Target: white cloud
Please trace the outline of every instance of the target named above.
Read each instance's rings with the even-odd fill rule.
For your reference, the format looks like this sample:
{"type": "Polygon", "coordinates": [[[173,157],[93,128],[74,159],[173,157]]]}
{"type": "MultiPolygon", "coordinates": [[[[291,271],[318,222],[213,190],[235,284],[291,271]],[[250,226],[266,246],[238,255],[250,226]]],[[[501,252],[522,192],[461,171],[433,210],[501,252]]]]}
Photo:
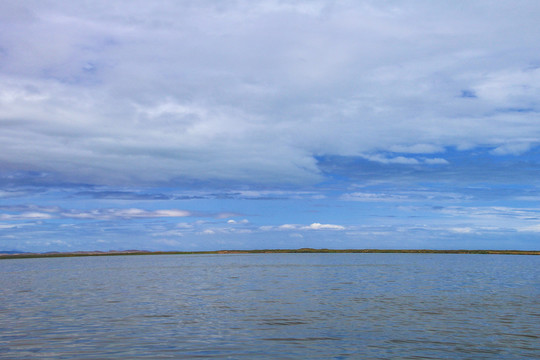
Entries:
{"type": "Polygon", "coordinates": [[[490,73],[473,88],[478,96],[494,103],[507,104],[511,107],[522,105],[526,101],[534,100],[534,95],[540,93],[540,69],[536,68],[522,69],[514,69],[510,68],[490,73]]]}
{"type": "Polygon", "coordinates": [[[345,230],[345,227],[341,226],[342,225],[326,224],[316,223],[312,223],[311,225],[304,227],[301,229],[318,230],[345,230]]]}
{"type": "Polygon", "coordinates": [[[243,219],[239,221],[238,221],[231,219],[232,220],[228,220],[227,223],[232,225],[236,224],[240,224],[244,225],[249,223],[250,222],[246,219],[243,219]]]}
{"type": "Polygon", "coordinates": [[[285,224],[277,226],[263,226],[259,227],[259,231],[287,231],[310,230],[345,230],[345,227],[339,225],[329,224],[313,223],[309,225],[285,224]]]}
{"type": "Polygon", "coordinates": [[[293,230],[297,228],[299,226],[292,224],[284,224],[277,227],[281,230],[293,230]]]}
{"type": "Polygon", "coordinates": [[[467,234],[473,232],[473,229],[470,227],[453,227],[455,228],[451,228],[450,231],[461,234],[467,234]]]}
{"type": "Polygon", "coordinates": [[[191,215],[190,211],[171,209],[173,210],[158,210],[151,212],[150,211],[151,217],[186,217],[191,215]]]}

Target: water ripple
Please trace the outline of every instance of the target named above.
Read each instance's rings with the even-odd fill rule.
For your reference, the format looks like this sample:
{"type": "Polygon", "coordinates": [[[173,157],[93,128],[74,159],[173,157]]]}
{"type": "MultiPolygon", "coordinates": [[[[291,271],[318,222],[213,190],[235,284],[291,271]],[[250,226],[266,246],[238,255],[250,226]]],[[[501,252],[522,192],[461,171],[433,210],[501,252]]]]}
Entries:
{"type": "Polygon", "coordinates": [[[396,358],[419,359],[540,359],[540,257],[528,256],[445,255],[419,254],[265,254],[261,255],[134,256],[3,260],[0,264],[0,359],[262,359],[385,359],[396,358]]]}

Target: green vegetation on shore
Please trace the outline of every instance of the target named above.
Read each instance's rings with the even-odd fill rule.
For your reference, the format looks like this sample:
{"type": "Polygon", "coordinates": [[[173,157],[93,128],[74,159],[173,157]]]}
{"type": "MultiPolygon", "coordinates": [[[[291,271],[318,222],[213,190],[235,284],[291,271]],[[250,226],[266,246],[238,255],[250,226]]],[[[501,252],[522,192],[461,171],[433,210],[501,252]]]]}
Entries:
{"type": "Polygon", "coordinates": [[[324,249],[302,248],[300,249],[274,249],[252,250],[230,250],[208,251],[194,251],[190,252],[182,251],[142,251],[138,250],[118,251],[103,252],[97,251],[63,252],[41,253],[0,254],[0,259],[35,258],[70,257],[96,256],[145,255],[179,255],[202,254],[246,254],[281,253],[396,253],[417,254],[421,253],[436,254],[487,254],[510,255],[540,255],[540,251],[506,250],[443,250],[421,249],[404,250],[392,249],[324,249]]]}

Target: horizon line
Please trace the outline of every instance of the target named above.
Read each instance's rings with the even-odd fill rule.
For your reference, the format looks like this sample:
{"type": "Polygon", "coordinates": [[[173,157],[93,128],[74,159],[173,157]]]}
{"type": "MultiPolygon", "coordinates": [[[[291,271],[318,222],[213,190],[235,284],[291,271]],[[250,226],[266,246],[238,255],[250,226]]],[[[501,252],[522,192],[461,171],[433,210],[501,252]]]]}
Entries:
{"type": "Polygon", "coordinates": [[[35,258],[60,257],[106,256],[137,255],[178,255],[215,254],[219,255],[234,254],[259,254],[282,253],[373,253],[436,254],[475,254],[508,255],[540,255],[540,250],[504,250],[482,249],[469,250],[465,249],[365,249],[330,249],[301,248],[297,249],[275,249],[227,250],[189,251],[160,251],[138,250],[83,251],[63,252],[45,252],[41,253],[31,252],[8,252],[0,253],[0,259],[35,258]]]}

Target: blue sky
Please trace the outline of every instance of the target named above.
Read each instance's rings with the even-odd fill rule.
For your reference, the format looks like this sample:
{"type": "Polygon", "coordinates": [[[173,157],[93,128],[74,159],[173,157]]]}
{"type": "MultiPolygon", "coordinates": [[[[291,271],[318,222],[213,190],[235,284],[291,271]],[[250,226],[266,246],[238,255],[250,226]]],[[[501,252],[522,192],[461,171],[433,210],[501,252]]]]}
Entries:
{"type": "Polygon", "coordinates": [[[317,247],[322,248],[540,249],[540,21],[540,4],[536,1],[241,1],[7,1],[0,2],[0,251],[146,250],[202,250],[317,247]]]}

